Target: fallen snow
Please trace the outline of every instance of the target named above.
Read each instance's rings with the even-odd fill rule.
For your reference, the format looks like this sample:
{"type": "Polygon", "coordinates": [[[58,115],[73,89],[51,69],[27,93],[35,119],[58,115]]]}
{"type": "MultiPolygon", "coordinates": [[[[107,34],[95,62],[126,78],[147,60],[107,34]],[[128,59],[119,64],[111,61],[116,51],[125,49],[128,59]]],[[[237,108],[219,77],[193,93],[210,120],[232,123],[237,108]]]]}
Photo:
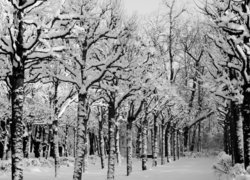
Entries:
{"type": "MultiPolygon", "coordinates": [[[[213,173],[212,166],[215,160],[214,158],[184,158],[177,161],[169,163],[163,166],[159,165],[156,167],[152,167],[152,162],[149,160],[147,164],[150,170],[144,171],[141,170],[141,161],[135,159],[133,162],[133,171],[131,176],[127,177],[126,174],[125,159],[121,166],[116,166],[116,172],[115,174],[116,180],[178,180],[215,180],[217,179],[213,173]]],[[[36,168],[25,170],[24,173],[24,180],[49,180],[53,179],[54,168],[36,168]]],[[[102,180],[106,179],[107,169],[101,170],[99,162],[92,163],[90,162],[87,172],[83,176],[83,180],[102,180]]],[[[62,167],[59,171],[59,180],[68,180],[72,179],[73,171],[73,167],[62,167]]],[[[9,180],[11,179],[10,175],[0,175],[0,180],[9,180]]],[[[160,163],[160,161],[157,162],[160,163]]]]}

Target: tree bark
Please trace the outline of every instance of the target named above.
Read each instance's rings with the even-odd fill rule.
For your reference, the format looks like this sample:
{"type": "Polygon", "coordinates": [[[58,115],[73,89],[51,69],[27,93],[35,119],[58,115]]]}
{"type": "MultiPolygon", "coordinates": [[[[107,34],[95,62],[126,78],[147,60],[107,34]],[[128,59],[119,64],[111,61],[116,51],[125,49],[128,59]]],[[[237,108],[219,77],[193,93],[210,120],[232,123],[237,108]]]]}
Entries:
{"type": "Polygon", "coordinates": [[[164,120],[162,120],[163,122],[162,121],[161,134],[161,165],[164,165],[165,163],[165,145],[166,147],[165,142],[165,129],[164,120]]]}
{"type": "Polygon", "coordinates": [[[99,131],[98,129],[99,134],[98,132],[99,138],[98,138],[99,140],[100,154],[101,164],[101,168],[103,169],[105,168],[104,155],[105,155],[104,148],[104,140],[103,129],[104,117],[102,107],[100,108],[100,112],[99,127],[99,131]]]}
{"type": "Polygon", "coordinates": [[[83,173],[87,172],[88,168],[88,163],[89,149],[89,133],[87,129],[87,122],[86,120],[84,124],[85,126],[85,130],[86,128],[85,135],[86,139],[85,140],[85,150],[83,163],[83,167],[82,171],[83,173]]]}
{"type": "MultiPolygon", "coordinates": [[[[243,96],[244,96],[243,103],[241,110],[240,117],[241,115],[243,119],[244,135],[244,153],[245,163],[245,167],[248,167],[250,164],[250,120],[249,122],[250,116],[250,93],[248,89],[247,91],[247,87],[245,87],[243,93],[244,91],[243,96]]],[[[249,90],[249,87],[248,88],[249,90]]]]}
{"type": "Polygon", "coordinates": [[[147,170],[147,164],[146,166],[147,160],[147,137],[148,125],[148,121],[147,116],[146,114],[143,120],[142,129],[142,170],[147,170]]]}
{"type": "Polygon", "coordinates": [[[176,151],[177,149],[176,156],[177,154],[177,159],[180,159],[180,137],[179,130],[176,130],[176,138],[177,146],[176,151]]]}
{"type": "Polygon", "coordinates": [[[139,158],[141,157],[141,153],[142,139],[142,126],[140,125],[136,127],[138,127],[136,142],[136,157],[139,158]]]}
{"type": "Polygon", "coordinates": [[[109,102],[108,113],[108,126],[109,146],[108,163],[108,169],[107,176],[107,180],[114,180],[115,166],[115,127],[116,129],[115,122],[115,106],[114,102],[109,102]]]}
{"type": "Polygon", "coordinates": [[[78,115],[77,120],[76,139],[76,151],[74,169],[73,180],[81,180],[82,178],[83,162],[84,162],[86,143],[86,128],[85,123],[87,120],[88,115],[87,111],[87,107],[86,103],[87,93],[79,93],[78,98],[78,115]]]}
{"type": "Polygon", "coordinates": [[[116,125],[115,134],[115,151],[117,163],[120,167],[121,164],[121,160],[120,147],[120,135],[119,131],[120,133],[119,125],[120,124],[116,125]]]}
{"type": "Polygon", "coordinates": [[[65,157],[68,157],[69,153],[68,152],[68,137],[69,127],[70,126],[66,125],[65,130],[65,146],[64,144],[65,148],[65,157]]]}
{"type": "Polygon", "coordinates": [[[171,148],[171,139],[170,128],[170,124],[167,124],[167,127],[165,129],[165,133],[166,131],[165,136],[165,144],[166,146],[165,145],[166,154],[167,162],[170,162],[171,148]]]}
{"type": "Polygon", "coordinates": [[[24,84],[24,80],[25,76],[24,69],[25,55],[24,57],[23,38],[25,30],[23,23],[23,11],[16,8],[13,13],[14,24],[14,28],[16,32],[16,37],[11,37],[15,40],[12,45],[15,47],[14,52],[16,54],[12,54],[11,59],[13,65],[12,68],[12,75],[10,75],[11,93],[12,118],[11,125],[11,141],[12,163],[12,180],[23,180],[23,169],[22,165],[23,153],[23,144],[22,140],[23,132],[23,116],[24,84]]]}
{"type": "Polygon", "coordinates": [[[153,167],[157,166],[157,162],[158,148],[157,137],[158,131],[157,120],[157,116],[154,116],[154,120],[153,124],[154,128],[153,133],[153,143],[152,141],[153,145],[153,158],[152,165],[153,167]]]}
{"type": "Polygon", "coordinates": [[[128,119],[127,126],[127,176],[129,176],[131,174],[132,170],[132,125],[133,119],[128,119]]]}
{"type": "Polygon", "coordinates": [[[174,128],[173,127],[172,133],[173,137],[172,135],[173,141],[172,139],[173,142],[173,146],[172,144],[173,147],[173,151],[172,149],[173,153],[173,161],[176,161],[177,157],[176,159],[177,153],[177,130],[174,128]]]}
{"type": "Polygon", "coordinates": [[[58,175],[59,163],[59,148],[58,141],[59,143],[58,130],[58,122],[57,117],[53,117],[56,118],[53,121],[53,146],[54,154],[53,152],[54,156],[55,173],[55,177],[56,179],[58,175]]]}
{"type": "Polygon", "coordinates": [[[199,122],[198,125],[198,135],[197,148],[197,152],[201,152],[201,122],[199,122]]]}
{"type": "Polygon", "coordinates": [[[194,151],[195,143],[196,135],[196,131],[197,127],[196,124],[193,128],[193,132],[191,141],[190,150],[192,153],[194,151]]]}

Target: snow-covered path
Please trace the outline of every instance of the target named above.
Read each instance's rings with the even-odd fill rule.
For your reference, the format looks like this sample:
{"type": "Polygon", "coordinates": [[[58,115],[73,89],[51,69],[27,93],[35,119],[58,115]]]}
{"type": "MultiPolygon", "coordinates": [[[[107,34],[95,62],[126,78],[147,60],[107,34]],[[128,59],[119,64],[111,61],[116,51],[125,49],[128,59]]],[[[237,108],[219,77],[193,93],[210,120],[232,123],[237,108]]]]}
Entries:
{"type": "MultiPolygon", "coordinates": [[[[126,175],[125,159],[123,164],[116,168],[116,180],[177,180],[214,180],[216,179],[211,168],[213,163],[215,160],[212,158],[184,158],[174,162],[169,163],[163,166],[159,165],[158,167],[152,168],[146,171],[141,171],[141,162],[136,160],[133,164],[133,172],[131,176],[127,177],[126,175]]],[[[25,171],[24,180],[50,180],[54,179],[53,176],[53,169],[40,169],[36,168],[38,169],[33,169],[29,171],[25,171]]],[[[90,164],[88,172],[83,175],[83,180],[106,180],[106,175],[107,169],[101,170],[99,163],[94,164],[90,164]]],[[[72,178],[73,167],[69,167],[67,168],[65,167],[60,169],[60,175],[58,180],[71,180],[72,178]]],[[[7,176],[0,176],[0,180],[9,180],[11,179],[9,175],[7,176]]],[[[148,162],[148,167],[151,167],[151,161],[148,162]]]]}

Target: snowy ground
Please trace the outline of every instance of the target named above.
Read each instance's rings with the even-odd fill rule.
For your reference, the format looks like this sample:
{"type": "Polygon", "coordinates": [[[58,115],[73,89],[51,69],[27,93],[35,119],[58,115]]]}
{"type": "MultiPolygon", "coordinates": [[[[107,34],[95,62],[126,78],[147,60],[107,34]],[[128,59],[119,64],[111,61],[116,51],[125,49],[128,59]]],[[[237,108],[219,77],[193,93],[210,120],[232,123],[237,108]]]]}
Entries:
{"type": "MultiPolygon", "coordinates": [[[[168,163],[163,166],[160,165],[151,169],[151,162],[149,159],[148,164],[149,170],[145,171],[141,171],[141,161],[137,160],[134,160],[133,165],[133,171],[131,176],[127,177],[126,175],[125,158],[123,161],[122,165],[116,167],[116,175],[115,173],[116,180],[177,180],[214,180],[216,179],[213,173],[212,165],[215,160],[214,158],[183,158],[175,162],[168,163]]],[[[50,180],[54,179],[52,174],[54,173],[53,168],[34,168],[25,170],[24,175],[24,180],[50,180]]],[[[107,169],[101,170],[99,162],[90,161],[88,172],[83,175],[83,180],[106,180],[107,169]]],[[[73,172],[73,167],[61,167],[59,173],[58,180],[71,180],[73,172]]],[[[0,176],[0,180],[9,180],[11,179],[10,175],[0,176]]]]}

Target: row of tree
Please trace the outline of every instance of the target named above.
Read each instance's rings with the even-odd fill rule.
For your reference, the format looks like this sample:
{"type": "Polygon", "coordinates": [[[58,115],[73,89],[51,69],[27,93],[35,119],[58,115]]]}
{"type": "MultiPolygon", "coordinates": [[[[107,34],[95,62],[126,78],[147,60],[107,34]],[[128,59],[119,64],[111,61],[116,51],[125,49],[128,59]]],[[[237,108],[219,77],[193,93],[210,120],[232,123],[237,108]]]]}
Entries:
{"type": "MultiPolygon", "coordinates": [[[[232,66],[233,62],[237,60],[238,56],[228,56],[231,62],[223,65],[219,64],[217,60],[226,60],[225,55],[228,49],[222,51],[218,47],[227,36],[218,29],[212,28],[201,21],[181,23],[180,18],[187,13],[185,9],[176,10],[176,1],[164,2],[165,9],[157,15],[152,17],[145,22],[144,28],[140,28],[134,17],[126,18],[122,13],[120,1],[62,0],[56,2],[52,0],[2,0],[0,4],[2,20],[0,31],[0,50],[1,64],[0,68],[1,86],[1,141],[3,145],[2,157],[5,158],[10,150],[12,157],[12,180],[23,180],[22,159],[30,157],[30,152],[34,152],[36,157],[42,156],[47,157],[52,155],[55,163],[55,174],[57,178],[59,165],[59,154],[74,155],[75,159],[73,180],[82,180],[82,174],[87,168],[89,151],[97,152],[101,159],[101,167],[104,168],[104,155],[108,154],[108,165],[107,180],[115,179],[115,164],[121,162],[120,144],[122,133],[126,133],[127,176],[131,174],[133,153],[142,159],[142,170],[147,170],[148,147],[152,146],[153,166],[157,166],[157,158],[160,153],[162,165],[172,155],[175,161],[183,151],[202,151],[202,140],[208,139],[218,135],[221,129],[218,122],[225,128],[225,135],[231,134],[225,140],[233,138],[238,132],[231,127],[242,127],[234,117],[242,120],[243,115],[239,116],[240,112],[234,107],[242,107],[235,103],[230,103],[230,113],[224,116],[224,101],[229,102],[227,96],[229,91],[233,97],[239,97],[235,90],[241,83],[240,79],[230,79],[227,75],[231,74],[229,70],[237,65],[232,66]],[[212,38],[219,33],[223,39],[212,38]],[[218,121],[220,115],[225,122],[218,121]],[[133,138],[135,143],[137,147],[133,148],[133,138]],[[73,148],[73,152],[68,151],[73,148]]],[[[214,19],[220,17],[209,12],[216,6],[205,5],[205,12],[214,19]]],[[[225,141],[225,146],[236,152],[233,143],[240,142],[236,140],[225,141]]],[[[233,71],[234,78],[242,78],[237,71],[233,71]]],[[[234,32],[234,39],[238,38],[239,34],[234,32]]],[[[243,70],[242,74],[247,74],[248,70],[243,70]]],[[[243,99],[243,104],[249,102],[243,99]]],[[[243,41],[247,33],[243,32],[244,36],[243,41]]]]}

